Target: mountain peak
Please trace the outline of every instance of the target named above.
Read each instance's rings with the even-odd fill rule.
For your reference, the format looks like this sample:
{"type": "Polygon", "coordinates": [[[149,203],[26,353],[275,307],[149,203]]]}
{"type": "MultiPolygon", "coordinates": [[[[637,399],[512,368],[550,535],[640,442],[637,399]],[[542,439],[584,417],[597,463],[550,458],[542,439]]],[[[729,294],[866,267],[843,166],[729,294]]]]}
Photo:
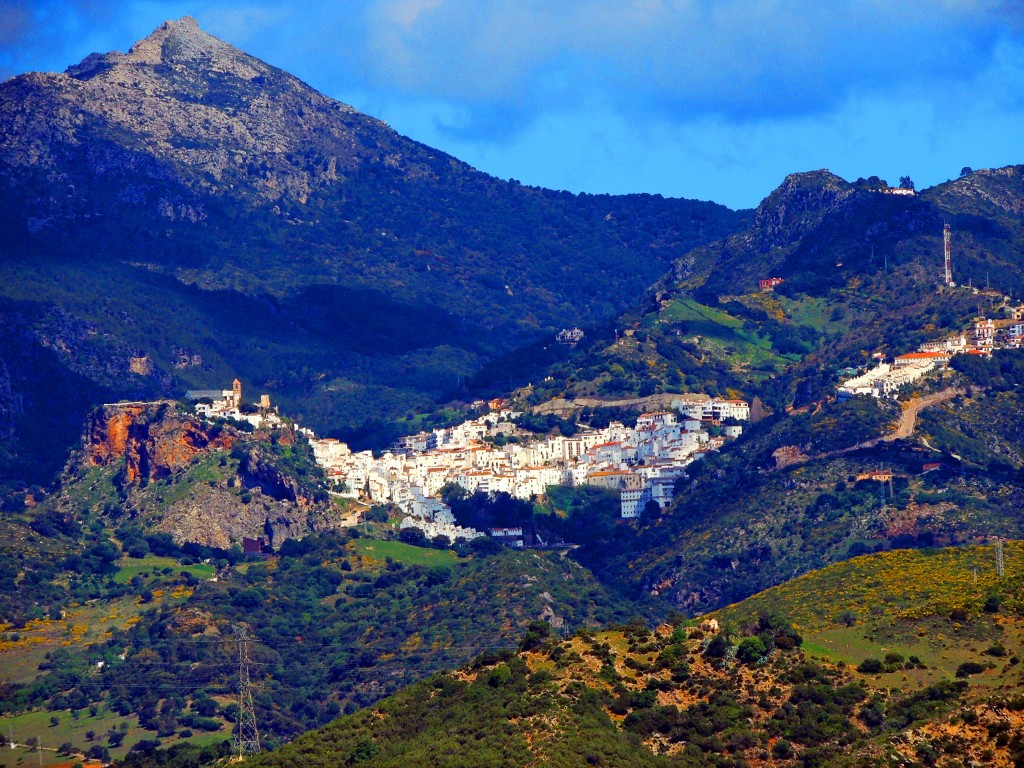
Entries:
{"type": "Polygon", "coordinates": [[[110,70],[123,68],[154,67],[161,64],[187,68],[200,71],[214,69],[232,73],[247,79],[257,76],[266,66],[249,55],[201,29],[195,17],[185,16],[177,20],[167,20],[149,35],[133,44],[126,55],[119,52],[89,54],[81,63],[68,67],[65,73],[79,80],[87,80],[110,70]]]}
{"type": "Polygon", "coordinates": [[[782,184],[762,201],[755,212],[755,229],[758,233],[759,251],[764,254],[776,247],[789,245],[797,241],[829,211],[852,194],[852,184],[825,169],[788,174],[782,184]]]}
{"type": "Polygon", "coordinates": [[[134,44],[125,57],[126,62],[151,64],[168,63],[184,63],[208,59],[237,59],[241,57],[249,58],[243,52],[202,30],[196,20],[190,16],[185,16],[177,20],[169,20],[160,25],[153,33],[134,44]]]}

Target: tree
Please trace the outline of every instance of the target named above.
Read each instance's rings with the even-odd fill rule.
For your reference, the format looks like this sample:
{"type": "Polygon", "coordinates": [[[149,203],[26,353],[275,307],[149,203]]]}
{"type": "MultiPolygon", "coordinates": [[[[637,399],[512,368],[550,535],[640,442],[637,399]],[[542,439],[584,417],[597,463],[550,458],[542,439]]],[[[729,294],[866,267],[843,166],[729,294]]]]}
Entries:
{"type": "Polygon", "coordinates": [[[401,530],[399,534],[399,539],[404,543],[416,546],[428,546],[428,541],[425,535],[421,529],[417,527],[408,527],[401,530]]]}
{"type": "Polygon", "coordinates": [[[643,511],[642,516],[646,518],[652,518],[661,516],[662,509],[659,503],[651,498],[645,505],[643,511]]]}
{"type": "Polygon", "coordinates": [[[729,652],[730,644],[724,632],[721,632],[713,637],[705,650],[705,655],[712,658],[724,658],[729,652]]]}
{"type": "Polygon", "coordinates": [[[961,170],[959,175],[962,178],[969,175],[973,173],[973,169],[968,166],[964,166],[961,170]]]}
{"type": "Polygon", "coordinates": [[[899,186],[902,190],[903,189],[915,190],[915,185],[910,176],[901,176],[899,186]]]}
{"type": "Polygon", "coordinates": [[[91,747],[86,754],[87,757],[107,764],[110,760],[109,750],[101,745],[96,744],[91,747]]]}
{"type": "Polygon", "coordinates": [[[759,659],[765,655],[766,649],[764,642],[758,637],[747,637],[741,641],[737,651],[737,659],[742,662],[748,664],[756,663],[759,659]]]}

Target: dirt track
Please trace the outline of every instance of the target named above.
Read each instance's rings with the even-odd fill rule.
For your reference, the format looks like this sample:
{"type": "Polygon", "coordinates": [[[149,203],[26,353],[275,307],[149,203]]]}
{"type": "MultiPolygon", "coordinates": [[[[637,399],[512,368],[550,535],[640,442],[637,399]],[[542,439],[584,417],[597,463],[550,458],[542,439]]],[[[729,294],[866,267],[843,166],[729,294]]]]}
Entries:
{"type": "MultiPolygon", "coordinates": [[[[849,447],[812,456],[803,456],[793,460],[788,460],[778,468],[802,464],[812,461],[837,457],[860,450],[874,448],[881,444],[898,440],[911,438],[914,434],[918,414],[925,408],[944,402],[964,393],[962,389],[954,387],[922,397],[914,397],[903,405],[903,410],[895,430],[884,435],[849,447]]],[[[927,448],[935,450],[924,441],[927,448]]]]}
{"type": "Polygon", "coordinates": [[[916,425],[917,415],[925,408],[949,400],[965,392],[961,389],[954,387],[923,397],[915,397],[908,401],[905,405],[896,430],[882,438],[883,442],[909,438],[913,435],[916,425]]]}

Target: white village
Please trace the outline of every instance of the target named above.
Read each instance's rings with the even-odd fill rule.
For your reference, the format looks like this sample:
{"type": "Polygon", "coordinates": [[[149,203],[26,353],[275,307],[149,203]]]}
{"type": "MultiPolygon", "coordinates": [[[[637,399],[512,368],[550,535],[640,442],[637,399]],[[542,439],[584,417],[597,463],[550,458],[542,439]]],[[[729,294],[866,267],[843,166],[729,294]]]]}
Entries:
{"type": "MultiPolygon", "coordinates": [[[[671,502],[673,485],[683,474],[686,466],[741,434],[741,425],[721,425],[720,435],[712,436],[707,428],[725,420],[744,421],[749,418],[749,405],[744,401],[682,395],[672,403],[672,410],[642,414],[633,428],[616,421],[601,429],[586,429],[572,436],[545,436],[530,442],[495,446],[485,441],[498,435],[523,434],[512,422],[521,414],[504,408],[452,427],[425,432],[400,440],[395,449],[375,458],[371,451],[353,453],[346,444],[330,439],[311,439],[316,459],[330,478],[346,483],[350,494],[361,493],[370,503],[391,503],[404,512],[402,527],[419,527],[427,536],[474,537],[482,533],[457,527],[450,511],[439,501],[441,489],[452,483],[470,492],[504,492],[522,500],[543,495],[550,485],[595,485],[621,493],[621,517],[636,519],[651,502],[663,507],[671,502]]],[[[501,538],[522,541],[522,530],[501,531],[501,538]]]]}
{"type": "MultiPolygon", "coordinates": [[[[896,356],[892,363],[882,361],[875,367],[842,383],[838,389],[838,400],[845,400],[857,395],[865,395],[879,398],[896,397],[900,389],[919,380],[931,371],[946,368],[955,354],[991,356],[994,350],[1020,348],[1024,342],[1024,306],[1011,306],[1009,296],[1001,296],[1001,306],[995,311],[1004,313],[1004,317],[997,319],[983,317],[975,318],[972,331],[921,344],[917,351],[896,356]]],[[[946,289],[956,288],[952,270],[951,227],[947,223],[943,230],[944,264],[943,284],[946,289]]],[[[881,353],[876,353],[875,358],[882,358],[881,353]]],[[[971,288],[976,295],[981,291],[971,288]]],[[[993,291],[985,291],[991,296],[993,291]]]]}
{"type": "MultiPolygon", "coordinates": [[[[484,532],[458,526],[453,515],[440,499],[441,490],[452,483],[470,492],[504,492],[522,500],[543,495],[550,486],[596,485],[620,493],[622,518],[638,518],[651,502],[663,508],[671,502],[674,484],[690,464],[743,433],[739,421],[749,420],[750,408],[746,401],[709,398],[705,395],[681,395],[671,403],[672,410],[642,414],[633,428],[614,421],[602,429],[585,429],[572,436],[532,436],[512,423],[522,413],[499,406],[479,417],[460,424],[402,438],[391,449],[376,457],[371,450],[354,452],[340,440],[316,437],[310,429],[294,427],[308,437],[316,460],[338,494],[375,504],[391,504],[402,510],[401,528],[416,527],[429,537],[443,535],[451,540],[491,535],[522,547],[523,529],[506,529],[484,532]],[[496,446],[492,439],[500,435],[529,441],[496,446]]],[[[244,421],[256,428],[276,428],[286,425],[264,394],[257,409],[244,407],[240,382],[236,378],[231,390],[197,390],[186,393],[201,417],[244,421]]]]}
{"type": "Polygon", "coordinates": [[[1019,347],[1024,336],[1024,322],[1007,321],[1001,322],[983,318],[976,322],[972,339],[965,334],[922,344],[917,351],[896,356],[892,363],[882,362],[864,373],[843,382],[838,389],[838,400],[845,400],[858,395],[865,395],[878,398],[895,397],[901,388],[917,381],[934,370],[940,370],[946,367],[954,355],[962,354],[990,356],[995,349],[1019,347]]]}

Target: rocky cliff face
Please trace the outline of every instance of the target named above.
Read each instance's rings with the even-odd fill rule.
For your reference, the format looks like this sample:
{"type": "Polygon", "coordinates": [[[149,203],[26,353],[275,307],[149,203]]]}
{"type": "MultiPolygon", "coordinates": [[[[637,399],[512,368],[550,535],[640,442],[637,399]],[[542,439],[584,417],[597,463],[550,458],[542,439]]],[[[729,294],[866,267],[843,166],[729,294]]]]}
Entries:
{"type": "MultiPolygon", "coordinates": [[[[318,495],[314,485],[291,475],[275,453],[274,444],[227,426],[212,425],[179,411],[173,401],[150,403],[122,403],[100,407],[87,419],[81,456],[71,468],[63,494],[67,503],[74,494],[75,466],[107,468],[116,479],[126,511],[145,520],[152,529],[170,533],[179,542],[192,542],[226,549],[244,538],[262,538],[273,545],[309,532],[334,527],[329,505],[318,495]]],[[[294,437],[287,433],[277,436],[276,445],[295,450],[294,437]]]]}
{"type": "Polygon", "coordinates": [[[230,448],[238,438],[237,432],[212,427],[194,418],[179,413],[171,401],[106,405],[91,414],[87,421],[84,435],[85,461],[88,465],[102,467],[124,462],[124,479],[127,486],[147,485],[150,481],[162,479],[184,468],[200,453],[230,448]]]}
{"type": "Polygon", "coordinates": [[[144,513],[152,518],[154,530],[170,533],[177,543],[190,542],[226,549],[246,538],[260,539],[277,548],[288,538],[301,538],[309,533],[333,529],[337,523],[327,505],[315,503],[310,499],[301,496],[297,502],[278,499],[262,492],[261,486],[252,486],[243,496],[222,483],[212,487],[207,484],[194,483],[183,496],[166,505],[158,496],[142,494],[136,497],[144,513]]]}

